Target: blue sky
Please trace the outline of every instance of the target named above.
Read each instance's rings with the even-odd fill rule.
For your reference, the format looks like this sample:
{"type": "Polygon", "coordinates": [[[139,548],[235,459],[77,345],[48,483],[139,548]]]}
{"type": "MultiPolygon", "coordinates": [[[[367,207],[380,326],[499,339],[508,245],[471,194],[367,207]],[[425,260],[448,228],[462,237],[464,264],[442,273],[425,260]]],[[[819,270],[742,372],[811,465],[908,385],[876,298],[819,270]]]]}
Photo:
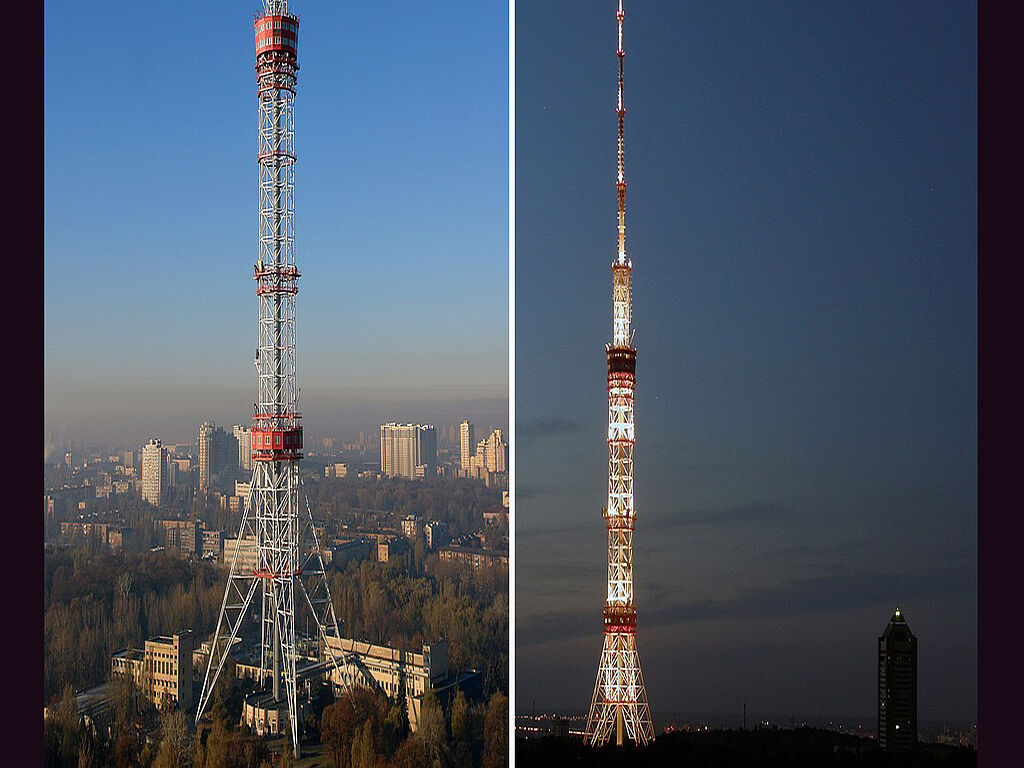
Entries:
{"type": "MultiPolygon", "coordinates": [[[[876,643],[899,599],[920,644],[920,717],[973,719],[977,710],[977,11],[972,3],[754,3],[626,2],[625,14],[626,250],[632,261],[637,362],[635,477],[637,524],[634,545],[640,652],[656,725],[702,712],[758,716],[851,716],[874,717],[876,643]]],[[[607,489],[605,346],[611,335],[611,261],[615,253],[615,2],[524,2],[517,3],[516,132],[517,707],[586,711],[599,658],[607,544],[601,512],[607,489]]]]}
{"type": "MultiPolygon", "coordinates": [[[[253,397],[257,307],[250,277],[257,244],[257,111],[254,88],[253,3],[47,3],[45,13],[45,425],[93,439],[141,439],[161,431],[172,439],[188,437],[203,418],[243,421],[253,397]]],[[[345,3],[307,1],[292,5],[301,17],[296,129],[296,259],[303,276],[297,301],[297,370],[308,431],[352,433],[386,418],[427,420],[464,414],[483,422],[508,422],[508,10],[501,2],[345,3]]]]}

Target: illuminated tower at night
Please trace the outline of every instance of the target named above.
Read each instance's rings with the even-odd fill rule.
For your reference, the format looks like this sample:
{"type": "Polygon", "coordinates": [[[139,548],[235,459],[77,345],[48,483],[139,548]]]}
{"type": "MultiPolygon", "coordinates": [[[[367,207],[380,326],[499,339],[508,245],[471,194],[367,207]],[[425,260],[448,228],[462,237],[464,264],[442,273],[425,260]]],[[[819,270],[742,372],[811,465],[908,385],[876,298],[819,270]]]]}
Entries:
{"type": "Polygon", "coordinates": [[[255,363],[258,373],[258,392],[251,434],[253,474],[234,551],[224,553],[231,565],[195,719],[201,718],[254,597],[260,602],[261,671],[257,685],[268,685],[280,707],[286,707],[296,758],[299,754],[296,676],[297,649],[295,628],[297,612],[315,626],[324,660],[339,670],[343,665],[339,632],[310,511],[299,480],[302,439],[295,368],[295,299],[299,277],[294,254],[294,108],[299,18],[289,10],[287,0],[264,0],[264,11],[255,17],[256,73],[259,114],[259,254],[253,273],[259,310],[258,346],[255,363]],[[256,540],[256,566],[243,567],[238,553],[244,540],[256,540]]]}
{"type": "Polygon", "coordinates": [[[608,379],[608,428],[609,470],[607,506],[604,511],[608,534],[608,564],[607,597],[604,610],[604,642],[585,734],[585,742],[595,747],[604,744],[614,735],[616,744],[621,745],[625,738],[644,745],[655,738],[636,644],[637,612],[634,602],[632,542],[635,519],[632,460],[635,438],[633,404],[635,381],[636,348],[632,346],[631,317],[631,261],[625,255],[625,210],[623,64],[622,28],[624,15],[620,0],[617,11],[618,33],[618,144],[617,155],[618,253],[612,264],[613,290],[613,341],[606,347],[608,379]]]}

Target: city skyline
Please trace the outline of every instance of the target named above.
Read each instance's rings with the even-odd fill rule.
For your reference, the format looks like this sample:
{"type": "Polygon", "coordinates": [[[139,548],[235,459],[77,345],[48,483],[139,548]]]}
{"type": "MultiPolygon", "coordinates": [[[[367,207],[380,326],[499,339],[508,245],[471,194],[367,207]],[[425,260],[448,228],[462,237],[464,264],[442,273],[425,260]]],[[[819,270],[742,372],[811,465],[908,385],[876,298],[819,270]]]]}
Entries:
{"type": "MultiPolygon", "coordinates": [[[[894,7],[874,0],[852,7],[627,3],[625,81],[631,317],[622,346],[640,358],[636,410],[635,537],[630,526],[629,589],[654,734],[694,720],[725,726],[842,719],[844,729],[878,730],[880,635],[897,605],[921,643],[914,653],[914,723],[968,726],[978,720],[978,4],[894,7]]],[[[296,356],[308,478],[326,498],[335,540],[366,519],[382,530],[399,522],[398,505],[459,499],[436,528],[463,527],[437,561],[503,568],[513,581],[515,663],[514,714],[555,713],[586,719],[611,594],[606,506],[627,473],[608,467],[612,431],[629,443],[629,509],[633,511],[633,380],[628,384],[629,422],[610,418],[606,343],[623,335],[608,316],[608,268],[616,254],[614,1],[516,4],[515,116],[508,114],[508,9],[472,3],[352,5],[300,0],[302,19],[297,135],[296,262],[301,273],[296,356]],[[384,427],[431,426],[430,461],[388,460],[384,427]],[[509,253],[509,125],[514,128],[515,253],[509,253]],[[494,522],[495,481],[514,495],[500,527],[494,522]],[[514,350],[508,329],[510,269],[515,269],[514,350]]],[[[132,540],[127,519],[207,515],[223,548],[224,522],[244,504],[234,465],[200,504],[194,488],[212,465],[200,435],[206,421],[225,430],[229,465],[247,452],[233,425],[253,425],[257,307],[252,276],[258,253],[251,6],[184,7],[204,20],[182,35],[161,14],[119,0],[92,9],[52,2],[44,10],[44,437],[46,539],[52,564],[78,546],[160,559],[176,548],[166,531],[148,528],[132,540]],[[80,61],[113,36],[102,87],[80,61]],[[53,465],[66,442],[75,446],[73,468],[53,465]],[[103,460],[81,468],[80,447],[103,460]]],[[[424,555],[388,528],[395,546],[338,549],[330,555],[422,569],[424,555]]],[[[176,557],[205,552],[178,543],[176,557]]]]}
{"type": "MultiPolygon", "coordinates": [[[[258,253],[254,209],[256,121],[251,108],[253,43],[245,29],[253,9],[233,3],[201,8],[203,21],[181,36],[157,9],[117,2],[91,8],[52,2],[45,7],[44,246],[44,428],[91,435],[95,441],[142,439],[183,423],[238,423],[251,417],[254,302],[250,275],[258,253]],[[109,53],[102,95],[79,65],[96,40],[113,36],[120,41],[109,53]]],[[[304,101],[300,105],[296,254],[302,274],[297,361],[306,418],[330,431],[379,420],[375,405],[431,409],[415,418],[434,419],[463,402],[481,402],[490,413],[508,407],[508,103],[507,8],[453,1],[440,6],[305,4],[300,13],[315,23],[303,28],[304,101]],[[340,50],[335,37],[338,29],[357,30],[340,50]],[[438,37],[445,37],[445,56],[435,56],[438,37]]]]}
{"type": "MultiPolygon", "coordinates": [[[[640,651],[655,731],[690,712],[762,712],[875,719],[877,635],[898,601],[920,637],[919,718],[977,720],[977,29],[975,5],[951,7],[695,5],[647,2],[627,8],[628,227],[638,356],[635,569],[640,651]]],[[[615,253],[615,128],[613,0],[599,6],[517,4],[516,71],[516,709],[586,713],[600,637],[607,543],[600,521],[605,476],[603,348],[609,334],[607,265],[615,253]]]]}

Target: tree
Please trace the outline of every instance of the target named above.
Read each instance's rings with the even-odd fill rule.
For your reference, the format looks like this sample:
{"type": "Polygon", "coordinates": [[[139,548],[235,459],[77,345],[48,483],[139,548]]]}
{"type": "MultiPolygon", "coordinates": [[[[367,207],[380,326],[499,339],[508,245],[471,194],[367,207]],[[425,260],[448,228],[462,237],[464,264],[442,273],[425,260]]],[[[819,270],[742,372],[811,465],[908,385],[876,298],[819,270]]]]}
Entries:
{"type": "Polygon", "coordinates": [[[357,687],[349,693],[345,693],[333,704],[325,708],[321,720],[321,741],[336,768],[349,768],[352,763],[352,744],[365,722],[369,724],[371,740],[374,750],[380,739],[381,725],[386,715],[386,701],[382,695],[363,687],[357,687]]]}
{"type": "Polygon", "coordinates": [[[469,737],[469,726],[468,705],[466,697],[463,691],[459,689],[452,704],[451,719],[451,736],[453,743],[457,743],[461,741],[468,741],[469,737]]]}
{"type": "Polygon", "coordinates": [[[174,710],[163,715],[161,719],[162,733],[162,740],[154,764],[154,768],[192,768],[192,745],[185,714],[180,710],[174,710]]]}
{"type": "Polygon", "coordinates": [[[294,762],[294,747],[290,725],[285,728],[286,736],[284,746],[278,764],[278,768],[293,768],[294,762]]]}
{"type": "Polygon", "coordinates": [[[424,742],[431,757],[430,764],[436,768],[446,765],[448,761],[448,751],[445,726],[444,713],[433,689],[428,688],[423,698],[420,710],[419,727],[416,734],[416,738],[424,742]]]}
{"type": "Polygon", "coordinates": [[[404,740],[397,750],[391,762],[391,768],[423,768],[432,764],[432,757],[429,747],[423,739],[416,737],[404,740]]]}
{"type": "Polygon", "coordinates": [[[482,768],[504,768],[508,766],[508,699],[499,690],[490,699],[484,726],[484,747],[482,757],[482,768]]]}
{"type": "Polygon", "coordinates": [[[205,768],[229,768],[229,752],[231,738],[227,728],[226,719],[215,715],[213,719],[213,725],[207,737],[205,748],[205,768]]]}
{"type": "Polygon", "coordinates": [[[351,758],[351,768],[376,768],[377,758],[374,748],[373,730],[372,721],[367,720],[362,725],[352,743],[351,758]]]}
{"type": "Polygon", "coordinates": [[[343,711],[344,705],[340,700],[325,708],[321,717],[320,730],[322,743],[326,752],[330,757],[335,768],[343,768],[342,760],[345,756],[347,741],[345,731],[345,715],[343,711]]]}
{"type": "Polygon", "coordinates": [[[400,694],[399,701],[392,705],[383,724],[381,737],[384,754],[389,758],[393,756],[401,743],[407,738],[409,731],[409,725],[407,711],[407,701],[404,694],[400,694]]]}
{"type": "Polygon", "coordinates": [[[57,721],[60,732],[60,743],[59,752],[62,765],[68,766],[77,765],[79,745],[79,720],[75,695],[72,686],[66,685],[57,712],[57,721]]]}

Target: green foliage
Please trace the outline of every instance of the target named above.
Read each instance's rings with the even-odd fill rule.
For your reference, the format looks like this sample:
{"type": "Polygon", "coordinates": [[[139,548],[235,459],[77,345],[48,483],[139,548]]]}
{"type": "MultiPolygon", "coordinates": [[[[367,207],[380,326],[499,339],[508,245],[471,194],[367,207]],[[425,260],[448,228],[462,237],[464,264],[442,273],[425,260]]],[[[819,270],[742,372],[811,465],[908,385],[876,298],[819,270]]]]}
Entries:
{"type": "Polygon", "coordinates": [[[451,735],[453,743],[468,741],[470,735],[469,730],[470,725],[467,700],[461,688],[457,693],[453,701],[451,709],[451,735]]]}
{"type": "Polygon", "coordinates": [[[508,699],[501,692],[497,692],[490,698],[483,732],[484,744],[482,758],[482,768],[503,768],[508,766],[508,730],[509,722],[508,699]]]}
{"type": "Polygon", "coordinates": [[[330,588],[339,619],[347,636],[400,647],[417,649],[424,644],[448,640],[449,668],[454,671],[481,669],[484,674],[485,696],[496,690],[508,690],[508,583],[506,569],[491,569],[478,574],[468,568],[439,563],[435,556],[426,576],[417,576],[387,568],[384,564],[368,561],[350,563],[344,573],[332,572],[330,588]]]}
{"type": "Polygon", "coordinates": [[[382,725],[381,741],[384,754],[388,757],[392,757],[399,746],[407,737],[410,730],[405,696],[402,696],[397,703],[392,704],[382,725]]]}
{"type": "Polygon", "coordinates": [[[69,684],[81,689],[101,684],[109,674],[111,655],[115,650],[129,646],[140,647],[148,636],[177,632],[189,627],[201,636],[214,630],[223,592],[223,583],[212,566],[207,564],[192,565],[170,554],[125,555],[101,551],[92,556],[85,550],[47,550],[44,556],[44,698],[48,700],[69,684]]]}
{"type": "MultiPolygon", "coordinates": [[[[350,693],[343,694],[336,702],[325,708],[321,720],[321,743],[335,768],[351,768],[353,764],[353,745],[361,730],[368,727],[371,753],[377,754],[382,746],[382,726],[387,715],[387,702],[383,696],[366,688],[357,687],[350,693]]],[[[357,751],[361,757],[364,751],[365,743],[357,751]]]]}
{"type": "Polygon", "coordinates": [[[185,713],[177,709],[164,714],[161,718],[161,740],[153,768],[192,768],[192,759],[194,751],[185,713]]]}
{"type": "Polygon", "coordinates": [[[374,746],[373,729],[373,724],[371,720],[366,720],[358,730],[357,734],[352,743],[351,756],[351,768],[375,768],[377,761],[377,757],[374,746]]]}

